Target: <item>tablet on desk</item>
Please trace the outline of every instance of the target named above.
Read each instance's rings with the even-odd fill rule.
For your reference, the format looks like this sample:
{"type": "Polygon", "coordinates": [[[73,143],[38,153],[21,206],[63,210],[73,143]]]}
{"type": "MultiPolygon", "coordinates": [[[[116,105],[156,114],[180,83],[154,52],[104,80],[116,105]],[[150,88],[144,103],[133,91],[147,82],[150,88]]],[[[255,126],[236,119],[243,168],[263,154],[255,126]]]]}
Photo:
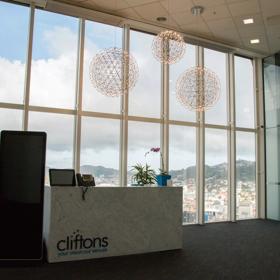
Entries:
{"type": "Polygon", "coordinates": [[[76,186],[75,172],[74,169],[49,169],[50,186],[76,186]]]}

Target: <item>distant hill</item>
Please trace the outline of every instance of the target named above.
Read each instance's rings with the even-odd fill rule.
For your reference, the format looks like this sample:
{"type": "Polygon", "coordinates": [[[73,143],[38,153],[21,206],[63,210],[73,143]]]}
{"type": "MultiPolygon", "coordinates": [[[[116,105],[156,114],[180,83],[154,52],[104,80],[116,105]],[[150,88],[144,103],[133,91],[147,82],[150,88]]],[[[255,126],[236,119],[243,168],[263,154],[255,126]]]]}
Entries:
{"type": "MultiPolygon", "coordinates": [[[[236,171],[237,176],[237,180],[241,180],[250,181],[254,180],[255,176],[255,162],[243,160],[237,160],[236,171]]],[[[81,168],[81,173],[92,174],[96,177],[111,177],[113,178],[118,176],[118,169],[108,168],[102,166],[82,165],[81,168]]],[[[205,175],[206,179],[227,179],[227,163],[222,163],[220,164],[211,166],[207,165],[205,167],[205,175]]],[[[187,168],[179,170],[172,170],[168,173],[174,178],[184,177],[181,179],[188,178],[195,178],[196,170],[196,166],[191,166],[187,168]]],[[[46,172],[48,172],[48,167],[46,167],[46,172]]],[[[131,175],[132,173],[130,170],[129,172],[131,175]]]]}
{"type": "Polygon", "coordinates": [[[102,166],[82,165],[84,166],[81,166],[81,173],[90,174],[94,174],[95,177],[117,177],[119,171],[115,169],[111,168],[107,168],[102,166]]]}
{"type": "MultiPolygon", "coordinates": [[[[237,180],[245,180],[249,181],[254,180],[255,176],[255,162],[243,160],[237,160],[236,168],[237,180]]],[[[205,175],[206,179],[211,179],[209,178],[218,179],[227,179],[227,166],[226,162],[221,164],[211,166],[207,165],[205,167],[205,175]]],[[[172,170],[169,172],[172,177],[176,177],[181,176],[182,172],[186,172],[186,177],[189,178],[195,178],[196,171],[196,167],[194,166],[187,167],[189,168],[178,170],[172,170]]]]}

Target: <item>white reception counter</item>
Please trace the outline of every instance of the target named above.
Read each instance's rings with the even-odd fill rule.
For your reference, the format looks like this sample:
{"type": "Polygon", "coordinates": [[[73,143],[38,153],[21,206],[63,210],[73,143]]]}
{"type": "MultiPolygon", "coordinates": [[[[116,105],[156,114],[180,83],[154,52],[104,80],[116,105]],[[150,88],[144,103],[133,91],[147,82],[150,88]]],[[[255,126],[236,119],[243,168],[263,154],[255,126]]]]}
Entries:
{"type": "Polygon", "coordinates": [[[90,188],[86,194],[85,200],[82,200],[82,189],[78,187],[51,187],[45,186],[44,220],[44,237],[47,249],[47,257],[49,262],[67,261],[142,253],[178,249],[182,248],[182,188],[176,187],[98,187],[90,188]]]}

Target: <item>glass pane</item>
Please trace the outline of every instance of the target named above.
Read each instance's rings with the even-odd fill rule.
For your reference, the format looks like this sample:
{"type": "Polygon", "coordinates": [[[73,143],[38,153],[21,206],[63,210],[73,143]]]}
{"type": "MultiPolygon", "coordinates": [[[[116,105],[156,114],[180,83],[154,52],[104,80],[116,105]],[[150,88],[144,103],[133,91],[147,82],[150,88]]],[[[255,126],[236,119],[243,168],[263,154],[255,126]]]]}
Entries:
{"type": "Polygon", "coordinates": [[[205,112],[205,121],[206,123],[226,125],[227,123],[227,83],[226,54],[224,53],[208,49],[204,49],[204,63],[205,67],[211,70],[216,73],[219,78],[220,82],[221,91],[220,96],[216,104],[215,104],[205,112]]]}
{"type": "Polygon", "coordinates": [[[236,132],[236,157],[237,161],[236,164],[237,198],[237,219],[247,219],[256,217],[256,184],[255,171],[256,173],[255,164],[255,133],[241,132],[236,132]]]}
{"type": "Polygon", "coordinates": [[[24,88],[25,68],[27,48],[29,13],[29,8],[17,5],[7,3],[0,1],[0,22],[1,26],[0,33],[0,74],[0,102],[19,103],[23,103],[24,88]]]}
{"type": "Polygon", "coordinates": [[[192,122],[196,121],[196,113],[184,107],[178,100],[176,96],[176,85],[177,81],[181,74],[189,68],[196,66],[196,48],[194,45],[186,44],[186,51],[184,56],[178,63],[170,65],[170,78],[169,82],[170,92],[170,100],[169,98],[170,106],[170,119],[173,120],[188,121],[192,121],[192,122]]]}
{"type": "Polygon", "coordinates": [[[280,113],[279,115],[280,109],[279,111],[280,105],[280,99],[278,94],[280,87],[280,67],[277,65],[273,65],[274,61],[271,62],[272,58],[273,57],[268,57],[264,62],[264,80],[265,96],[264,94],[265,100],[265,116],[266,128],[269,128],[274,127],[280,123],[280,113]]]}
{"type": "Polygon", "coordinates": [[[192,127],[170,125],[169,130],[169,173],[172,177],[173,186],[183,186],[183,224],[187,224],[196,223],[197,218],[196,217],[196,180],[196,129],[192,127]]]}
{"type": "Polygon", "coordinates": [[[236,107],[236,127],[245,127],[252,128],[255,126],[254,121],[254,97],[253,74],[253,64],[252,60],[236,56],[235,57],[235,85],[236,107]]]}
{"type": "Polygon", "coordinates": [[[48,184],[49,183],[48,170],[50,168],[73,168],[73,157],[74,135],[74,116],[68,115],[48,113],[34,112],[30,112],[29,117],[29,131],[45,131],[47,134],[47,142],[46,165],[46,174],[45,183],[48,184]]]}
{"type": "Polygon", "coordinates": [[[280,132],[278,127],[273,127],[275,128],[270,128],[266,129],[266,175],[267,183],[278,185],[280,181],[280,176],[279,172],[280,168],[280,163],[279,159],[280,153],[279,141],[280,137],[280,132]]]}
{"type": "Polygon", "coordinates": [[[266,214],[268,219],[280,220],[279,202],[280,196],[279,197],[280,167],[279,154],[280,148],[280,132],[279,128],[280,118],[280,98],[279,94],[280,84],[280,71],[278,54],[265,58],[263,63],[264,71],[264,76],[265,118],[266,162],[266,214]]]}
{"type": "Polygon", "coordinates": [[[213,222],[224,221],[228,220],[228,170],[227,147],[227,131],[218,129],[208,129],[208,127],[205,131],[205,215],[204,213],[205,222],[213,222]]]}
{"type": "Polygon", "coordinates": [[[83,117],[82,120],[81,145],[81,173],[92,174],[95,178],[95,182],[97,186],[119,186],[119,144],[120,124],[120,120],[95,118],[89,117],[83,117]]]}
{"type": "Polygon", "coordinates": [[[151,47],[154,36],[148,34],[135,31],[130,31],[130,49],[131,53],[135,58],[138,64],[139,70],[139,77],[137,82],[134,88],[130,91],[129,100],[129,114],[139,116],[160,118],[160,112],[161,100],[160,96],[161,90],[161,64],[154,58],[152,54],[151,47]]]}
{"type": "Polygon", "coordinates": [[[1,108],[0,111],[0,130],[22,130],[23,112],[24,111],[12,109],[7,109],[1,108]]]}
{"type": "Polygon", "coordinates": [[[131,171],[133,166],[139,163],[142,164],[147,164],[158,173],[158,168],[160,168],[160,155],[155,153],[150,153],[145,156],[146,153],[149,152],[152,147],[160,147],[160,124],[139,122],[130,121],[128,129],[128,185],[132,185],[132,180],[131,175],[132,177],[133,172],[131,171]]]}
{"type": "Polygon", "coordinates": [[[89,111],[93,111],[111,113],[120,113],[120,97],[108,97],[103,95],[92,85],[90,80],[89,69],[91,61],[96,54],[102,50],[108,48],[116,47],[121,48],[122,46],[122,29],[118,27],[94,22],[90,21],[86,21],[85,30],[85,44],[84,57],[83,90],[83,110],[89,111]]]}
{"type": "Polygon", "coordinates": [[[77,60],[78,34],[78,19],[71,17],[40,10],[36,10],[35,17],[35,24],[33,44],[33,52],[31,74],[30,97],[30,104],[34,105],[61,108],[66,108],[73,109],[75,105],[76,66],[77,60]]]}

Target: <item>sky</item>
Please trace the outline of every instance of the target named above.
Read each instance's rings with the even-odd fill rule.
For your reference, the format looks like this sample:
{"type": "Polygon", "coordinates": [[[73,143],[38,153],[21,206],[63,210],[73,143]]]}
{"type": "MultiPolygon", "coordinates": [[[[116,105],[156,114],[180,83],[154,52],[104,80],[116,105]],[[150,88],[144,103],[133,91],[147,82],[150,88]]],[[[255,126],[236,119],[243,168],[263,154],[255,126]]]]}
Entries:
{"type": "MultiPolygon", "coordinates": [[[[30,104],[34,105],[68,109],[75,109],[75,89],[78,39],[78,19],[71,17],[36,10],[35,17],[30,93],[30,104]]],[[[22,104],[26,55],[29,10],[25,7],[0,2],[0,35],[0,102],[6,102],[22,104]],[[11,21],[11,16],[17,19],[11,21]]],[[[131,31],[131,40],[130,51],[137,61],[139,68],[139,80],[129,96],[129,115],[160,118],[160,63],[152,56],[151,47],[153,36],[135,31],[131,31]]],[[[83,110],[110,113],[120,113],[120,98],[109,98],[102,95],[91,85],[89,78],[89,64],[96,53],[102,49],[115,46],[121,47],[122,29],[87,21],[84,56],[83,103],[83,110]]],[[[82,117],[82,135],[81,164],[101,165],[118,169],[119,159],[119,120],[82,117]]],[[[74,135],[74,116],[36,112],[30,112],[29,130],[44,130],[48,132],[47,166],[72,168],[74,135]]],[[[160,146],[160,124],[131,122],[129,124],[128,154],[128,168],[139,162],[147,162],[155,168],[159,167],[159,154],[144,155],[150,148],[160,146]]],[[[236,58],[236,78],[238,82],[236,87],[237,121],[239,126],[253,127],[253,119],[252,76],[250,61],[236,58]]],[[[195,164],[195,129],[190,127],[170,126],[170,169],[180,169],[195,164]]],[[[195,121],[195,113],[184,108],[176,99],[176,81],[183,72],[195,65],[195,46],[187,45],[185,56],[181,61],[170,67],[170,118],[174,120],[195,121]]],[[[226,97],[225,55],[211,50],[205,50],[205,66],[218,74],[221,82],[221,95],[217,104],[206,113],[206,122],[217,124],[226,124],[226,97]]],[[[206,164],[213,165],[227,161],[226,132],[212,129],[206,129],[206,164]]],[[[22,113],[17,110],[0,109],[0,129],[21,129],[22,113]]],[[[254,160],[254,151],[253,138],[241,132],[238,136],[238,158],[254,160]]]]}

